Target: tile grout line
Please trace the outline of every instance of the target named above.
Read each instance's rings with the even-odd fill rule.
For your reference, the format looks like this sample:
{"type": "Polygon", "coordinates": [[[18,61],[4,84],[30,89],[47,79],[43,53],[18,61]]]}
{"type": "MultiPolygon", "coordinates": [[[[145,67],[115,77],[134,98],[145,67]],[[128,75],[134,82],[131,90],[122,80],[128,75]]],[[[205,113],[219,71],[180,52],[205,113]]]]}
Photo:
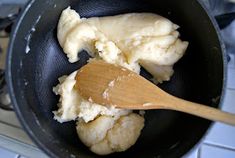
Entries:
{"type": "Polygon", "coordinates": [[[224,146],[217,144],[213,144],[208,142],[204,142],[203,144],[211,147],[215,147],[223,149],[228,150],[235,152],[235,148],[224,146]]]}
{"type": "Polygon", "coordinates": [[[1,125],[2,124],[6,124],[5,125],[13,127],[19,129],[24,130],[22,128],[16,125],[3,121],[0,120],[1,125]]]}
{"type": "Polygon", "coordinates": [[[14,158],[20,158],[21,157],[18,153],[14,158]]]}
{"type": "MultiPolygon", "coordinates": [[[[201,156],[201,145],[198,149],[196,158],[200,158],[201,156]]],[[[204,143],[203,142],[203,144],[204,144],[204,143]]]]}

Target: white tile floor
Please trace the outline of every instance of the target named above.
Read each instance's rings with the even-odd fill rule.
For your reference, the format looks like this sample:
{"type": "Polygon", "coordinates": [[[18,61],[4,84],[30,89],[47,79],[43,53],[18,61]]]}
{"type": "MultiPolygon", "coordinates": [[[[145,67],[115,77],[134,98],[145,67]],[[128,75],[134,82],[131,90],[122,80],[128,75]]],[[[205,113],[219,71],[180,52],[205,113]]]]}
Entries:
{"type": "Polygon", "coordinates": [[[0,158],[18,158],[18,155],[17,154],[5,149],[1,148],[0,147],[0,151],[1,155],[0,153],[0,158]]]}
{"type": "Polygon", "coordinates": [[[225,148],[218,147],[209,145],[202,145],[199,151],[200,158],[212,158],[210,157],[217,158],[235,158],[235,152],[231,150],[229,150],[225,148]]]}

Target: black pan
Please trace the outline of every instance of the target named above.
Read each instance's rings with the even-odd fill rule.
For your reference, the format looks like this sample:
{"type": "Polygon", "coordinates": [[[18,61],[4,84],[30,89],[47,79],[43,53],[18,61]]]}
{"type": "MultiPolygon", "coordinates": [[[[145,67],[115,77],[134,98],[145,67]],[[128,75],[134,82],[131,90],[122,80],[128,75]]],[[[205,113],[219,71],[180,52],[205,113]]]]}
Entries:
{"type": "MultiPolygon", "coordinates": [[[[175,71],[171,81],[162,83],[161,88],[174,95],[192,101],[209,105],[214,107],[218,107],[223,97],[223,92],[226,65],[224,53],[224,46],[221,42],[214,19],[209,16],[199,1],[195,0],[89,0],[32,0],[27,6],[20,16],[12,34],[9,49],[7,61],[7,81],[11,98],[17,115],[26,131],[36,144],[51,157],[68,157],[91,158],[99,157],[91,152],[80,141],[77,137],[74,121],[61,124],[54,120],[52,111],[57,109],[58,98],[52,93],[52,87],[58,83],[57,78],[65,74],[68,74],[84,65],[89,57],[85,51],[79,55],[81,60],[74,64],[70,64],[59,45],[56,37],[57,25],[62,10],[69,6],[76,10],[83,17],[102,16],[133,12],[152,12],[165,16],[180,26],[181,39],[189,41],[189,47],[185,55],[174,67],[175,71]],[[30,51],[26,50],[27,45],[29,45],[30,51]]],[[[151,110],[146,113],[145,117],[146,119],[145,126],[140,137],[135,145],[125,152],[112,154],[106,157],[126,157],[141,158],[172,157],[177,158],[185,154],[194,146],[198,143],[206,132],[211,123],[210,121],[179,112],[163,110],[151,110]]],[[[148,78],[150,76],[143,70],[141,74],[148,78]]]]}

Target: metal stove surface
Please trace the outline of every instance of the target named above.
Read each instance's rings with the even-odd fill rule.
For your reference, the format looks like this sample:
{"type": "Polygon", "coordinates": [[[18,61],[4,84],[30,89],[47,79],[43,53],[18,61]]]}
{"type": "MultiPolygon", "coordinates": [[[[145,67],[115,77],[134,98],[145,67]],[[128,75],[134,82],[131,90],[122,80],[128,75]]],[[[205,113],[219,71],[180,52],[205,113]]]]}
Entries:
{"type": "MultiPolygon", "coordinates": [[[[0,158],[18,158],[22,157],[43,158],[48,157],[41,151],[36,146],[26,134],[23,130],[15,115],[14,111],[0,109],[0,158]]],[[[210,157],[217,158],[235,158],[235,127],[230,126],[219,123],[215,123],[212,128],[207,135],[203,143],[198,146],[194,148],[190,155],[186,155],[185,158],[206,158],[210,157]]],[[[235,105],[234,101],[235,95],[235,34],[235,20],[230,25],[221,31],[223,37],[226,44],[228,56],[229,56],[228,73],[228,80],[225,100],[222,106],[222,110],[231,112],[235,114],[235,105]]],[[[215,16],[221,14],[228,12],[235,11],[235,5],[232,5],[232,3],[225,2],[221,0],[202,0],[215,16]]],[[[4,69],[4,67],[6,52],[9,37],[5,36],[6,34],[0,31],[0,69],[4,69]]],[[[2,11],[1,6],[7,4],[14,4],[21,5],[25,4],[28,0],[0,0],[0,19],[2,14],[1,11],[2,11]]],[[[8,105],[9,101],[6,95],[2,96],[0,94],[0,100],[3,100],[4,104],[8,105]]],[[[1,77],[0,79],[0,89],[1,87],[1,77]]]]}

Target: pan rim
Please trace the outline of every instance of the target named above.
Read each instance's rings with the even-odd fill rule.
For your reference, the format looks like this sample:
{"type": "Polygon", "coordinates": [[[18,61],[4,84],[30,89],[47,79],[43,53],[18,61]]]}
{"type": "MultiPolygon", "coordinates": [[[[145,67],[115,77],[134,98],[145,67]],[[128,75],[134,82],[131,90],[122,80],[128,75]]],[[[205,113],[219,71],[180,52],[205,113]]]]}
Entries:
{"type": "MultiPolygon", "coordinates": [[[[221,35],[219,26],[214,16],[213,17],[211,13],[209,10],[202,1],[198,0],[197,1],[202,8],[206,13],[208,17],[209,18],[211,23],[212,23],[214,28],[217,35],[218,40],[220,44],[221,54],[222,52],[223,66],[223,80],[220,99],[217,109],[221,109],[222,105],[223,104],[226,93],[227,79],[227,62],[228,64],[226,53],[226,48],[223,40],[222,39],[222,35],[221,35]]],[[[216,122],[211,121],[208,128],[207,129],[203,135],[195,145],[183,155],[186,157],[190,155],[190,153],[191,153],[202,144],[205,139],[207,134],[211,131],[214,126],[216,122]]]]}
{"type": "MultiPolygon", "coordinates": [[[[19,107],[15,96],[16,96],[13,84],[12,75],[11,68],[12,70],[12,62],[13,50],[16,37],[18,30],[21,25],[21,23],[31,6],[35,1],[36,0],[30,0],[20,14],[19,17],[13,27],[13,31],[11,34],[8,50],[6,64],[6,78],[8,90],[13,105],[17,116],[24,130],[38,147],[44,151],[48,156],[53,157],[58,157],[55,153],[49,150],[48,149],[45,144],[43,144],[39,138],[35,136],[27,122],[21,112],[21,110],[19,107]]],[[[207,15],[214,28],[217,35],[218,40],[220,44],[220,50],[222,54],[223,62],[223,81],[222,85],[220,101],[218,107],[219,108],[221,108],[226,93],[225,89],[227,84],[227,64],[225,44],[224,43],[221,36],[218,25],[215,20],[215,19],[211,14],[203,3],[199,0],[195,0],[202,8],[207,15]]],[[[211,130],[214,125],[214,122],[212,122],[198,142],[189,150],[185,153],[184,152],[184,156],[188,156],[191,152],[201,144],[205,138],[205,137],[211,130]]]]}
{"type": "Polygon", "coordinates": [[[13,54],[13,49],[16,37],[16,35],[21,24],[21,23],[28,11],[31,7],[35,1],[36,0],[31,0],[27,2],[27,3],[20,14],[17,20],[13,26],[13,31],[10,36],[10,39],[7,52],[6,63],[6,77],[7,87],[13,107],[18,119],[24,130],[33,142],[49,156],[52,157],[58,157],[54,153],[49,150],[35,135],[32,131],[30,127],[25,120],[25,119],[23,116],[19,107],[15,96],[16,96],[14,89],[12,78],[11,67],[11,61],[13,54]]]}

